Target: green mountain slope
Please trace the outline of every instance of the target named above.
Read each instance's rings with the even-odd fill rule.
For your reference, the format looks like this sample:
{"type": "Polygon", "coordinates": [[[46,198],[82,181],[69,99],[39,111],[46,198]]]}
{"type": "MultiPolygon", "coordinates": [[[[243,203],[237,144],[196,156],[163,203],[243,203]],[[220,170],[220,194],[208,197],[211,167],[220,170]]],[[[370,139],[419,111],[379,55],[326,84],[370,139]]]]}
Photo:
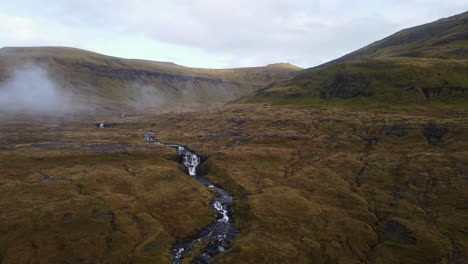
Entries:
{"type": "MultiPolygon", "coordinates": [[[[146,108],[151,106],[164,107],[168,105],[193,103],[198,104],[207,104],[224,102],[244,96],[258,89],[271,82],[288,78],[301,68],[288,64],[273,64],[262,67],[241,68],[233,69],[204,69],[184,67],[170,62],[160,62],[117,58],[74,48],[58,47],[31,47],[19,48],[7,47],[0,49],[0,81],[7,81],[15,71],[20,71],[26,65],[32,65],[46,70],[50,79],[57,83],[59,87],[82,101],[92,101],[103,109],[123,109],[143,106],[146,108]]],[[[40,84],[34,83],[31,88],[40,84]]]]}
{"type": "Polygon", "coordinates": [[[385,106],[403,104],[452,104],[467,105],[468,98],[468,12],[451,17],[443,19],[424,25],[403,30],[382,40],[321,66],[305,70],[292,79],[275,83],[257,92],[253,96],[242,99],[245,102],[261,102],[291,104],[321,104],[366,105],[380,105],[385,106]]]}
{"type": "Polygon", "coordinates": [[[405,29],[399,32],[340,58],[335,61],[344,61],[360,59],[369,59],[391,57],[406,57],[429,58],[458,59],[468,59],[468,12],[446,18],[441,19],[434,22],[411,28],[405,29]]]}

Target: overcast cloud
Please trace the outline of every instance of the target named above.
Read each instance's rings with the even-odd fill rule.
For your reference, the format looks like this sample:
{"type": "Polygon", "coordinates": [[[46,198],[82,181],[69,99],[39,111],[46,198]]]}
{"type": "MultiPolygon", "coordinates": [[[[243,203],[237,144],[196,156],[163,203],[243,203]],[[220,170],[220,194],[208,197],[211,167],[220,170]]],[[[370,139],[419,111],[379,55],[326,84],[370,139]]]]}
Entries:
{"type": "Polygon", "coordinates": [[[152,1],[146,0],[64,0],[60,1],[40,0],[3,1],[0,5],[0,46],[72,46],[120,57],[168,61],[194,67],[230,67],[263,65],[276,62],[288,62],[304,67],[314,66],[343,55],[404,28],[426,23],[441,18],[457,14],[468,10],[468,0],[447,0],[443,1],[427,0],[357,0],[353,1],[331,0],[193,0],[152,1]]]}

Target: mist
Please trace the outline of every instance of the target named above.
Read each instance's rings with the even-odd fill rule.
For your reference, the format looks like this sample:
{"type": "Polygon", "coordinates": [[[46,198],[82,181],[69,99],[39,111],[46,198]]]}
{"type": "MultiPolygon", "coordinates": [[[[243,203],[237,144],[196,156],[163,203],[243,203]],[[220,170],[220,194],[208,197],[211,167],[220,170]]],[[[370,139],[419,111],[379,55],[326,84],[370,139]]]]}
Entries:
{"type": "Polygon", "coordinates": [[[131,85],[129,97],[131,99],[126,103],[132,108],[139,111],[157,108],[164,107],[167,103],[167,99],[165,94],[164,94],[156,88],[150,85],[143,85],[136,83],[134,83],[131,85]]]}
{"type": "Polygon", "coordinates": [[[65,95],[59,88],[59,87],[49,76],[45,69],[36,65],[26,65],[14,70],[9,79],[0,84],[0,112],[10,114],[35,114],[58,115],[65,114],[72,111],[70,96],[65,95]]]}

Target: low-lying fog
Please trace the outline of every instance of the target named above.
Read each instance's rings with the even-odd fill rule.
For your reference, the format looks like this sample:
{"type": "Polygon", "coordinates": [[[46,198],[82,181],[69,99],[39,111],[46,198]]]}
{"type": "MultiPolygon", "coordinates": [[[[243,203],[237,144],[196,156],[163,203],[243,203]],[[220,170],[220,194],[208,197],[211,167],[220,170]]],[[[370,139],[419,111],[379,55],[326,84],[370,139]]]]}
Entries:
{"type": "Polygon", "coordinates": [[[13,71],[12,75],[4,82],[0,84],[0,111],[6,113],[44,114],[57,114],[70,112],[72,110],[71,103],[71,98],[62,92],[58,87],[54,81],[50,79],[45,69],[35,65],[25,65],[13,71]]]}

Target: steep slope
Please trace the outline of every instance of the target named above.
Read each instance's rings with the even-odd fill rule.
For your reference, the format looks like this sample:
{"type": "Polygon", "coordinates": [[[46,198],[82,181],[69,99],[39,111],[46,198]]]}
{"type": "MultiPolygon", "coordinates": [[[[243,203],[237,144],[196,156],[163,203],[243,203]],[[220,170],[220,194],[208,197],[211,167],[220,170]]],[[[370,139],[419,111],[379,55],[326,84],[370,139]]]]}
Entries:
{"type": "Polygon", "coordinates": [[[404,104],[451,104],[466,105],[468,97],[468,12],[451,17],[443,19],[424,25],[403,30],[382,40],[335,60],[318,67],[308,69],[289,80],[274,83],[259,91],[253,96],[243,99],[244,102],[259,102],[297,104],[342,104],[351,106],[364,105],[379,105],[384,106],[404,104]]]}
{"type": "Polygon", "coordinates": [[[446,18],[441,19],[434,22],[411,28],[405,29],[399,32],[340,58],[335,61],[344,61],[360,59],[370,59],[390,57],[406,57],[429,58],[458,59],[468,59],[468,12],[446,18]]]}
{"type": "MultiPolygon", "coordinates": [[[[48,77],[56,82],[61,89],[73,94],[75,98],[79,98],[84,101],[92,101],[105,109],[163,106],[176,103],[197,103],[201,104],[225,102],[248,94],[262,87],[270,82],[288,78],[300,68],[287,64],[274,64],[263,67],[240,68],[234,69],[202,69],[185,67],[168,62],[160,62],[140,60],[131,60],[107,56],[79,49],[62,47],[37,47],[15,48],[8,47],[0,49],[0,81],[6,81],[16,71],[21,72],[25,64],[47,70],[48,77]]],[[[33,83],[32,88],[41,83],[33,83]]]]}

